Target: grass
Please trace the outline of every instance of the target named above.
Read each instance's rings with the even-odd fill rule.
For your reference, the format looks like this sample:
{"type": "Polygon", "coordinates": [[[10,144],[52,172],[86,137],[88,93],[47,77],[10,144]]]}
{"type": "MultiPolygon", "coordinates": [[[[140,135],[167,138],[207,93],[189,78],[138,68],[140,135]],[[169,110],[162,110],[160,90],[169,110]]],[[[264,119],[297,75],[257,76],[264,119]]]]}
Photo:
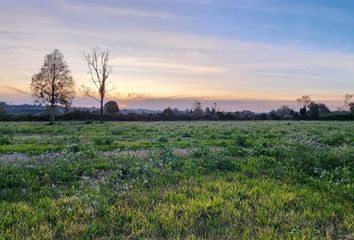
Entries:
{"type": "Polygon", "coordinates": [[[251,239],[354,239],[354,122],[158,122],[146,123],[131,122],[96,124],[72,123],[50,126],[40,123],[2,123],[0,128],[0,239],[68,239],[115,238],[251,239]]]}

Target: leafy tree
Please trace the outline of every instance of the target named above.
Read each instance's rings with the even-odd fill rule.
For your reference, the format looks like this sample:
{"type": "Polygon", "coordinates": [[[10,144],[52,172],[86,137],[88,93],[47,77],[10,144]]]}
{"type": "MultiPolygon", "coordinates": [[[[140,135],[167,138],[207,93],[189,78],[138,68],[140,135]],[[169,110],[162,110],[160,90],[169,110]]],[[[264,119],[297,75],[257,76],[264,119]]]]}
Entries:
{"type": "Polygon", "coordinates": [[[109,114],[114,114],[119,112],[119,110],[120,110],[118,105],[116,101],[108,101],[104,106],[104,111],[109,114]]]}
{"type": "Polygon", "coordinates": [[[32,95],[36,103],[49,104],[51,117],[50,120],[50,124],[53,124],[55,120],[55,108],[58,106],[63,106],[67,108],[71,106],[75,93],[74,88],[75,84],[68,66],[64,60],[63,54],[57,49],[45,56],[44,63],[39,72],[32,77],[31,87],[32,95]]]}
{"type": "Polygon", "coordinates": [[[330,113],[330,109],[323,103],[317,103],[317,104],[319,108],[319,112],[320,114],[323,113],[330,113]]]}
{"type": "Polygon", "coordinates": [[[319,117],[319,107],[317,103],[316,105],[316,103],[312,101],[308,106],[309,110],[309,114],[311,118],[316,119],[320,118],[319,117]]]}
{"type": "Polygon", "coordinates": [[[328,107],[323,103],[318,103],[311,101],[309,105],[308,104],[309,112],[310,116],[315,119],[318,119],[320,114],[326,113],[330,113],[330,111],[328,107]]]}
{"type": "Polygon", "coordinates": [[[96,98],[89,88],[83,86],[84,96],[90,97],[94,99],[100,103],[100,121],[102,124],[103,120],[104,101],[107,91],[108,79],[112,71],[112,67],[109,63],[110,57],[109,51],[103,50],[95,46],[90,52],[84,53],[88,66],[91,79],[98,91],[99,98],[96,98]]]}

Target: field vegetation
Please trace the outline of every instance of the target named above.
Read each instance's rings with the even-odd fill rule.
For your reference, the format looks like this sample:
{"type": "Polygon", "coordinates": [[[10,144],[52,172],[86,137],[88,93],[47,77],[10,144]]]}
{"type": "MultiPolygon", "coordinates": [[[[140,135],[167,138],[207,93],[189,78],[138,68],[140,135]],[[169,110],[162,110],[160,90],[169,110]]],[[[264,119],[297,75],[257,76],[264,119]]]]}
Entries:
{"type": "Polygon", "coordinates": [[[61,239],[124,238],[139,239],[143,238],[222,239],[354,239],[354,122],[288,122],[284,121],[240,122],[196,122],[111,122],[102,124],[75,122],[50,125],[43,123],[0,123],[0,239],[61,239]]]}

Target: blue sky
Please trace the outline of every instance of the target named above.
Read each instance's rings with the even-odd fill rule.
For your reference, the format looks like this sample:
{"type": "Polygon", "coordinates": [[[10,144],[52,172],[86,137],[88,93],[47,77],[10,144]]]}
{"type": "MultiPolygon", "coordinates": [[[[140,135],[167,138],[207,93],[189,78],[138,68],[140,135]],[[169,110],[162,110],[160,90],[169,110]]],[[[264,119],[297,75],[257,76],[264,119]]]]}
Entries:
{"type": "MultiPolygon", "coordinates": [[[[217,101],[223,109],[232,110],[249,109],[257,111],[264,111],[279,107],[283,102],[296,107],[294,99],[303,94],[310,94],[314,100],[327,102],[332,108],[340,106],[344,95],[354,91],[354,9],[354,1],[345,1],[313,0],[309,1],[271,0],[189,0],[109,1],[41,0],[35,1],[1,0],[0,19],[0,100],[16,103],[30,102],[29,84],[32,75],[38,71],[45,55],[55,48],[59,48],[63,52],[78,86],[85,85],[90,86],[86,65],[82,53],[95,45],[111,50],[113,69],[110,98],[116,100],[124,107],[134,108],[139,107],[161,109],[169,105],[183,109],[191,106],[194,100],[199,99],[208,104],[217,101]]],[[[78,95],[74,104],[90,106],[97,104],[78,95]]]]}

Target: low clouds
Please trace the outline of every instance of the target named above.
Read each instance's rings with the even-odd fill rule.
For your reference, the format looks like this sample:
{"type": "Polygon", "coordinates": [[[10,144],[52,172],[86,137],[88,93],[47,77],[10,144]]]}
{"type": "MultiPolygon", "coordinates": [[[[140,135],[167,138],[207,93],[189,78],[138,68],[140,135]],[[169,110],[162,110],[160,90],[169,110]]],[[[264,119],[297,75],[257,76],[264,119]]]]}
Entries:
{"type": "Polygon", "coordinates": [[[116,5],[112,4],[104,5],[100,1],[93,4],[88,4],[85,2],[78,2],[62,0],[54,3],[57,7],[76,14],[92,16],[109,18],[120,17],[141,18],[164,19],[176,19],[180,18],[177,15],[165,12],[155,10],[151,9],[144,9],[138,6],[125,6],[122,4],[116,5]]]}
{"type": "Polygon", "coordinates": [[[21,89],[14,87],[1,86],[2,89],[7,90],[10,95],[12,91],[13,92],[23,95],[28,96],[32,95],[31,94],[29,91],[25,91],[21,89]]]}

